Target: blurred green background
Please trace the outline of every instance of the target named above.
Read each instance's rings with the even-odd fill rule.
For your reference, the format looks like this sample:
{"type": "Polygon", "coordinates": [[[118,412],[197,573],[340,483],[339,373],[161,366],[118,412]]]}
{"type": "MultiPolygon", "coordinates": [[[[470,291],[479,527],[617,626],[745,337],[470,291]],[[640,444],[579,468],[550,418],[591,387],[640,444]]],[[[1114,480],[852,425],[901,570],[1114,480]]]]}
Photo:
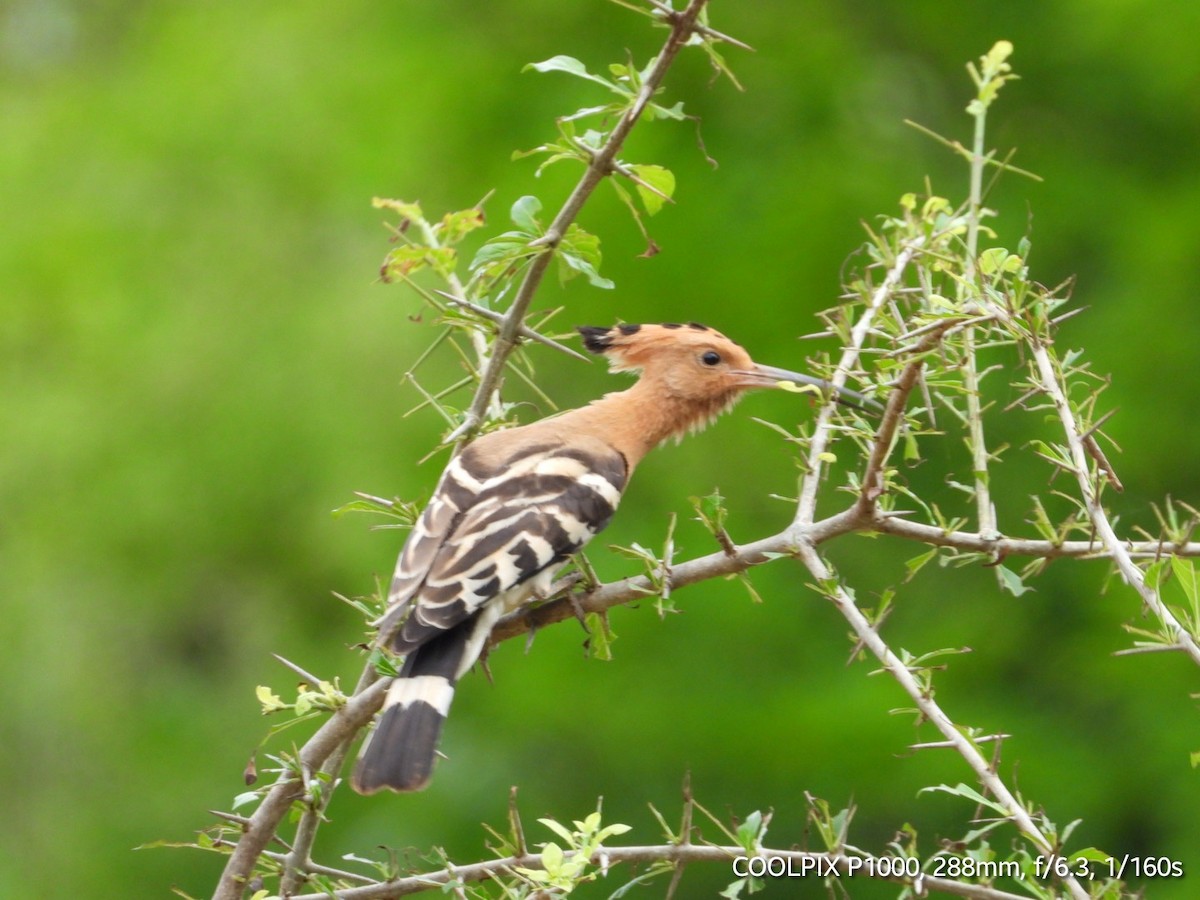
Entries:
{"type": "MultiPolygon", "coordinates": [[[[362,623],[330,593],[363,594],[390,571],[402,536],[329,513],[357,491],[424,499],[445,457],[418,466],[442,428],[401,377],[435,333],[415,295],[375,279],[388,244],[372,195],[420,200],[432,217],[483,198],[498,231],[514,198],[532,192],[554,209],[576,173],[563,166],[534,181],[535,161],[509,158],[553,136],[553,117],[602,100],[598,89],[561,75],[521,74],[523,64],[567,52],[597,69],[630,55],[641,65],[662,39],[642,18],[605,2],[145,3],[8,0],[0,8],[0,396],[0,601],[3,605],[0,880],[5,897],[166,896],[171,886],[207,896],[223,860],[191,851],[131,849],[154,839],[187,840],[242,789],[241,770],[265,730],[252,690],[261,682],[290,695],[295,678],[269,657],[274,650],[327,677],[355,678],[362,623]]],[[[1004,89],[990,138],[1047,181],[1007,178],[992,197],[1006,245],[1031,232],[1035,275],[1047,284],[1078,274],[1077,302],[1090,308],[1062,331],[1115,380],[1107,395],[1126,493],[1113,501],[1123,531],[1153,522],[1149,504],[1167,495],[1197,501],[1200,172],[1200,4],[1113,1],[716,3],[712,22],[758,49],[727,54],[747,92],[716,82],[699,53],[683,54],[665,96],[701,118],[707,165],[691,125],[657,123],[636,133],[623,158],[666,165],[678,175],[677,202],[650,222],[662,253],[650,260],[624,209],[604,188],[581,218],[602,239],[613,292],[547,283],[537,306],[567,305],[557,325],[698,319],[727,331],[765,363],[802,368],[815,310],[832,305],[861,227],[930,177],[937,192],[961,198],[965,171],[945,150],[902,124],[906,117],[965,140],[966,62],[1006,37],[1022,80],[1004,89]]],[[[682,613],[660,622],[649,605],[615,611],[616,661],[586,662],[574,623],[540,633],[527,657],[513,641],[461,689],[434,784],[417,797],[336,797],[318,850],[326,861],[383,844],[481,859],[482,820],[501,826],[509,785],[518,785],[531,841],[546,840],[535,817],[581,818],[603,794],[606,818],[633,824],[638,843],[659,839],[647,801],[674,818],[686,771],[700,800],[721,815],[774,807],[773,843],[803,843],[804,791],[857,808],[853,842],[876,852],[905,821],[918,827],[924,852],[963,832],[969,805],[919,787],[971,780],[958,757],[904,750],[929,734],[888,710],[908,705],[897,687],[847,659],[846,625],[783,562],[754,573],[760,606],[736,582],[709,583],[676,595],[682,613]]],[[[1114,657],[1140,613],[1136,597],[1092,564],[1055,566],[1022,598],[998,593],[990,571],[926,569],[902,594],[885,636],[913,652],[970,646],[938,679],[938,698],[960,723],[1006,732],[1003,773],[1059,823],[1082,818],[1071,846],[1182,860],[1189,877],[1150,885],[1150,897],[1193,897],[1200,872],[1197,773],[1196,669],[1179,656],[1114,657]]],[[[796,467],[787,448],[752,416],[789,424],[810,413],[803,399],[755,396],[708,434],[649,458],[613,527],[589,555],[605,577],[633,571],[606,543],[657,545],[673,512],[683,557],[713,551],[686,498],[721,487],[735,540],[759,538],[786,523],[796,467]]],[[[862,537],[829,551],[864,603],[901,579],[914,548],[862,537]]],[[[1028,493],[1046,490],[1047,468],[1019,462],[1036,421],[1012,415],[996,434],[1014,443],[1004,530],[1027,534],[1028,493]]],[[[536,353],[545,387],[563,407],[621,385],[597,367],[536,353]]],[[[948,511],[963,506],[944,478],[967,470],[960,440],[928,441],[929,463],[911,477],[948,511]]],[[[729,873],[695,868],[684,879],[685,896],[711,896],[729,873]]],[[[1003,372],[991,376],[998,400],[1013,399],[1003,372]]],[[[433,380],[457,377],[448,356],[433,380]]],[[[855,881],[854,896],[882,894],[855,881]]]]}

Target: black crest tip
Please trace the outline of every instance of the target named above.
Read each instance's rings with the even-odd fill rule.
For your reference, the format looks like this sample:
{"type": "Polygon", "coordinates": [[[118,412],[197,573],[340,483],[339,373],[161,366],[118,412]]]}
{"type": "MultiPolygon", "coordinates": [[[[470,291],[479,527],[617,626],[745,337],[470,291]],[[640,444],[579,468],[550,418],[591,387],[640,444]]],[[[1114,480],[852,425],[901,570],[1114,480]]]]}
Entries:
{"type": "Polygon", "coordinates": [[[579,326],[577,329],[583,339],[585,348],[592,353],[603,354],[612,347],[612,328],[597,326],[579,326]]]}

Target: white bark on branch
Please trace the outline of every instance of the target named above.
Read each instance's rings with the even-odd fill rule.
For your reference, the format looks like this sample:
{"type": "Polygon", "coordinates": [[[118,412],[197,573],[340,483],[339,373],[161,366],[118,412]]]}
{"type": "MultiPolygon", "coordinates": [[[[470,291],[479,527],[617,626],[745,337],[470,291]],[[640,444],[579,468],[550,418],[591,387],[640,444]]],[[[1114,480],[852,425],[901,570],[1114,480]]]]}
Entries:
{"type": "Polygon", "coordinates": [[[1053,402],[1066,436],[1076,479],[1090,519],[1108,556],[1112,559],[1124,581],[1136,590],[1144,602],[1173,634],[1177,646],[1200,666],[1200,646],[1193,637],[1180,623],[1161,599],[1157,590],[1146,583],[1143,571],[1134,563],[1125,543],[1116,534],[1100,500],[1103,478],[1091,478],[1084,440],[1069,404],[1056,367],[1045,345],[1036,341],[1032,348],[1044,389],[1053,402]]]}
{"type": "MultiPolygon", "coordinates": [[[[870,302],[851,330],[850,339],[830,380],[836,389],[843,387],[850,371],[854,368],[871,329],[874,319],[892,297],[906,270],[924,242],[919,238],[904,247],[890,267],[884,280],[875,291],[870,302]]],[[[824,467],[824,457],[832,434],[830,426],[834,412],[833,400],[822,405],[819,411],[813,438],[809,445],[794,523],[800,526],[812,522],[816,515],[817,495],[824,467]]]]}
{"type": "MultiPolygon", "coordinates": [[[[925,719],[931,722],[955,751],[967,762],[979,781],[1005,809],[1008,816],[1042,853],[1051,854],[1057,850],[983,755],[974,740],[966,736],[920,683],[908,666],[896,656],[840,583],[827,594],[838,610],[851,625],[860,644],[868,649],[910,697],[925,719]]],[[[801,545],[799,557],[817,581],[828,583],[834,576],[812,546],[801,545]]],[[[1064,881],[1074,898],[1086,900],[1088,893],[1072,875],[1064,881]]]]}

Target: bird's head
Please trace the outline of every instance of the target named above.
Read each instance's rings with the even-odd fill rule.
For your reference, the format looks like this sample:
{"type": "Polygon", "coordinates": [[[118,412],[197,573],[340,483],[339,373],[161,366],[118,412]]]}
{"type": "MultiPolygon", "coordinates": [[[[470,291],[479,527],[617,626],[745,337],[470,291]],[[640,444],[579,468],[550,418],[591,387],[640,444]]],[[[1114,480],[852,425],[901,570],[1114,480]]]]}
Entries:
{"type": "Polygon", "coordinates": [[[727,409],[749,389],[797,385],[810,386],[822,394],[834,393],[838,399],[848,399],[863,405],[878,406],[873,402],[851,391],[836,392],[829,383],[811,376],[755,363],[742,346],[707,326],[695,322],[686,324],[637,325],[625,324],[609,327],[579,327],[587,350],[606,356],[611,370],[640,372],[643,380],[665,395],[697,407],[704,422],[727,409]]]}

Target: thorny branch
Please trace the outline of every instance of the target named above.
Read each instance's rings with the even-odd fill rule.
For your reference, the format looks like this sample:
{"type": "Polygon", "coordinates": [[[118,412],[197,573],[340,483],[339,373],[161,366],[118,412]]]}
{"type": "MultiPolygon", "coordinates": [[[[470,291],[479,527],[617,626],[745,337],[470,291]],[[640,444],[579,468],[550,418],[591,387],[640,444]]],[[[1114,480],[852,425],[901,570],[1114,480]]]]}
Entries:
{"type": "MultiPolygon", "coordinates": [[[[1123,579],[1138,592],[1143,601],[1172,632],[1178,649],[1183,650],[1195,663],[1200,664],[1200,647],[1194,637],[1182,625],[1163,602],[1156,589],[1147,584],[1143,571],[1134,564],[1127,544],[1116,535],[1100,497],[1104,477],[1091,475],[1083,437],[1065,395],[1059,374],[1045,346],[1039,342],[1033,345],[1033,352],[1042,381],[1042,388],[1052,399],[1070,448],[1074,471],[1090,520],[1099,536],[1107,556],[1113,560],[1123,579]]],[[[1171,551],[1176,555],[1184,555],[1175,550],[1171,551]]]]}
{"type": "MultiPolygon", "coordinates": [[[[1039,828],[978,748],[977,744],[956,725],[933,698],[932,693],[923,687],[910,669],[891,649],[841,584],[829,590],[828,596],[852,627],[860,643],[870,651],[911,698],[925,719],[931,722],[953,748],[968,764],[980,781],[1005,809],[1009,817],[1033,842],[1041,853],[1052,854],[1057,850],[1039,828]]],[[[829,583],[833,576],[823,561],[811,546],[800,545],[799,558],[818,582],[829,583]]],[[[1088,898],[1088,893],[1071,875],[1064,879],[1075,898],[1088,898]]]]}
{"type": "Polygon", "coordinates": [[[508,357],[515,348],[526,313],[563,236],[597,186],[612,173],[617,154],[659,87],[679,51],[691,37],[696,27],[696,20],[709,0],[692,0],[683,11],[670,11],[671,32],[634,100],[598,151],[592,155],[586,171],[562,206],[540,241],[543,250],[533,259],[497,332],[481,367],[480,381],[462,424],[447,437],[447,444],[470,437],[483,420],[492,398],[499,388],[501,377],[508,357]]]}
{"type": "MultiPolygon", "coordinates": [[[[542,868],[542,854],[527,853],[468,865],[432,871],[375,885],[336,891],[331,895],[338,900],[386,900],[438,889],[452,883],[470,883],[503,876],[515,868],[542,868]]],[[[673,863],[680,865],[701,862],[729,862],[746,854],[744,847],[683,843],[644,846],[606,847],[592,856],[593,865],[673,863]]],[[[854,857],[841,854],[762,848],[758,855],[789,861],[795,871],[801,871],[801,866],[812,866],[811,871],[827,872],[831,868],[841,875],[865,873],[868,859],[873,862],[878,858],[854,857]]],[[[932,876],[912,878],[874,875],[875,880],[918,886],[927,892],[935,892],[977,900],[1028,900],[1022,896],[988,887],[932,876]]],[[[292,900],[329,900],[329,892],[296,895],[292,900]]],[[[569,860],[575,853],[568,850],[563,856],[569,860]]]]}
{"type": "MultiPolygon", "coordinates": [[[[680,49],[698,32],[698,20],[708,0],[691,0],[683,10],[659,10],[670,26],[669,34],[634,99],[599,150],[591,158],[588,167],[539,242],[544,249],[532,261],[489,348],[477,334],[473,339],[482,369],[479,385],[462,424],[448,439],[448,443],[471,436],[489,410],[498,410],[498,389],[505,364],[523,330],[525,316],[560,240],[603,178],[612,174],[617,153],[657,92],[680,49]]],[[[372,666],[363,672],[356,694],[319,729],[300,752],[301,778],[285,770],[244,827],[243,836],[232,851],[214,894],[214,900],[238,900],[256,863],[293,803],[304,796],[310,777],[327,765],[335,780],[351,741],[382,704],[385,683],[377,680],[372,666]]],[[[285,862],[284,888],[289,892],[299,884],[319,822],[333,785],[310,801],[302,816],[297,841],[285,862]]],[[[449,282],[456,297],[464,297],[463,284],[452,274],[449,282]]],[[[427,241],[434,244],[437,237],[429,233],[427,241]]]]}
{"type": "MultiPolygon", "coordinates": [[[[902,249],[851,331],[849,343],[844,349],[831,381],[837,389],[844,386],[847,377],[856,365],[871,329],[873,321],[893,295],[914,257],[919,251],[923,241],[917,238],[902,249]]],[[[812,522],[815,515],[818,491],[824,466],[823,460],[832,436],[831,424],[835,405],[827,402],[819,411],[814,434],[809,445],[795,521],[797,525],[812,522]]]]}
{"type": "MultiPolygon", "coordinates": [[[[276,833],[279,824],[306,789],[304,783],[285,770],[243,827],[242,836],[232,851],[214,894],[214,900],[239,900],[257,860],[276,833]]],[[[331,716],[303,746],[299,753],[299,761],[304,771],[309,773],[318,771],[334,752],[351,740],[382,705],[387,682],[376,681],[361,690],[331,716]]]]}
{"type": "MultiPolygon", "coordinates": [[[[857,497],[846,508],[821,520],[816,517],[817,499],[828,450],[836,433],[833,404],[822,405],[808,448],[794,521],[774,535],[665,567],[656,585],[645,575],[588,587],[501,619],[490,638],[493,645],[585,612],[600,613],[658,592],[740,572],[781,557],[799,560],[850,625],[860,646],[870,651],[913,701],[920,714],[966,762],[978,780],[1040,854],[1060,851],[979,748],[986,739],[971,735],[947,715],[911,666],[895,653],[817,551],[822,544],[850,533],[879,533],[964,553],[984,552],[1003,557],[1102,559],[1110,561],[1176,638],[1173,646],[1200,664],[1200,645],[1167,607],[1133,560],[1200,556],[1200,542],[1128,541],[1118,538],[1099,498],[1104,481],[1116,477],[1105,459],[1094,473],[1088,460],[1098,458],[1091,431],[1083,428],[1068,402],[1064,376],[1047,346],[1034,337],[1027,341],[1041,381],[1035,387],[1052,401],[1065,436],[1071,464],[1095,538],[1088,540],[1041,540],[1007,537],[998,532],[987,486],[987,453],[983,439],[973,330],[992,321],[1013,324],[1009,310],[982,300],[955,318],[947,318],[899,336],[917,341],[903,350],[911,356],[890,388],[887,405],[868,448],[857,497]],[[975,477],[978,531],[972,532],[937,527],[879,508],[886,490],[885,469],[904,423],[909,397],[920,382],[925,353],[961,330],[967,350],[964,380],[975,477]]],[[[386,685],[369,667],[355,692],[298,751],[299,774],[285,769],[249,818],[220,815],[243,828],[213,898],[237,900],[285,815],[309,790],[314,773],[325,772],[331,780],[304,808],[296,838],[286,852],[270,854],[284,869],[283,895],[315,899],[329,893],[297,895],[312,874],[336,872],[312,862],[309,850],[350,743],[381,706],[386,685]]],[[[495,401],[506,359],[523,332],[525,313],[564,233],[599,182],[612,173],[617,152],[659,86],[676,53],[697,30],[713,34],[696,22],[707,0],[692,0],[684,11],[664,13],[673,30],[638,94],[550,225],[510,307],[501,319],[489,314],[500,327],[490,346],[478,345],[484,371],[466,418],[450,440],[469,438],[495,401]]],[[[904,276],[926,251],[927,239],[911,238],[901,244],[851,330],[831,380],[839,388],[855,370],[880,315],[903,289],[904,276]]],[[[340,890],[333,895],[346,900],[395,897],[496,876],[517,867],[541,867],[541,856],[522,849],[521,855],[340,890]]],[[[690,843],[685,834],[678,844],[605,848],[595,864],[728,860],[745,849],[690,843]]],[[[971,161],[967,281],[975,278],[984,155],[981,130],[977,130],[971,161]]],[[[915,893],[935,891],[976,898],[1012,898],[1010,894],[987,887],[922,876],[920,885],[908,881],[915,893]]],[[[843,871],[850,857],[764,849],[764,855],[829,859],[843,871]]],[[[1071,876],[1062,882],[1074,898],[1087,897],[1087,890],[1071,876]]]]}

